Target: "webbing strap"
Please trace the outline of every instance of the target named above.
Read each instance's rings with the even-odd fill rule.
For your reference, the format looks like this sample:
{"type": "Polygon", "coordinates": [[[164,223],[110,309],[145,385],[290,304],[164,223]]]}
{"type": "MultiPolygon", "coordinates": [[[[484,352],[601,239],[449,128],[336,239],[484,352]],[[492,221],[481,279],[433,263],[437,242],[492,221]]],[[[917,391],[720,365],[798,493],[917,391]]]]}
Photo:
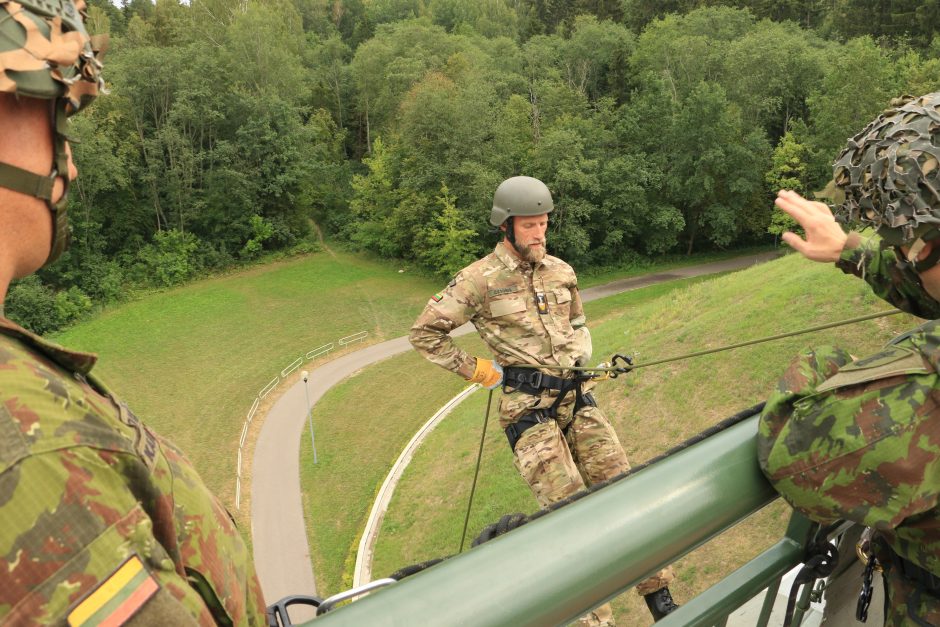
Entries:
{"type": "Polygon", "coordinates": [[[50,202],[52,197],[53,187],[56,177],[40,175],[6,163],[0,163],[0,186],[5,188],[50,202]]]}

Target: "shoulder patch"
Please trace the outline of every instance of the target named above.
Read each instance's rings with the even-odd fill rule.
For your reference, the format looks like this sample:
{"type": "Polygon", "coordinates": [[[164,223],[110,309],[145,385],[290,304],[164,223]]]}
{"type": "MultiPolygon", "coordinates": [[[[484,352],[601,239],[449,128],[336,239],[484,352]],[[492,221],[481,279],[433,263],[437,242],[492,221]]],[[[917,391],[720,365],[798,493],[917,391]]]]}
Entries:
{"type": "Polygon", "coordinates": [[[925,364],[924,360],[920,353],[910,348],[895,346],[890,346],[878,353],[845,365],[834,375],[817,387],[817,392],[824,392],[841,387],[874,381],[895,376],[909,374],[927,374],[934,371],[925,364]]]}
{"type": "Polygon", "coordinates": [[[141,609],[159,590],[159,584],[149,572],[136,554],[133,554],[112,573],[77,603],[69,613],[67,618],[69,627],[100,625],[123,625],[141,609]]]}
{"type": "Polygon", "coordinates": [[[432,300],[435,302],[439,302],[443,300],[444,296],[442,292],[438,292],[432,296],[432,300]]]}

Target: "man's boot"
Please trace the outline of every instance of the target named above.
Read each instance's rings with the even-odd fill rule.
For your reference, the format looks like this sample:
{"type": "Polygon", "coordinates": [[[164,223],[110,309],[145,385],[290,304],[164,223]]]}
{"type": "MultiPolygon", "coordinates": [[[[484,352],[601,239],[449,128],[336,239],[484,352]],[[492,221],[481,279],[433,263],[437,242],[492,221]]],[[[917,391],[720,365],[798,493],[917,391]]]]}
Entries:
{"type": "Polygon", "coordinates": [[[664,587],[654,592],[644,595],[646,603],[655,621],[659,620],[679,607],[672,598],[668,587],[664,587]]]}

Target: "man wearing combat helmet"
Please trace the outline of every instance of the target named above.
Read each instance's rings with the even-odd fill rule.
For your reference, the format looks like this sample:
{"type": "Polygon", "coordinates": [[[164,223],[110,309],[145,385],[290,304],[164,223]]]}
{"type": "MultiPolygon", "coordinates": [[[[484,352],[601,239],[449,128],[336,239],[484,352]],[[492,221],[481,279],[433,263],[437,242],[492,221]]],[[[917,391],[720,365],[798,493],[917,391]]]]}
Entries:
{"type": "MultiPolygon", "coordinates": [[[[546,253],[546,232],[554,200],[545,184],[531,177],[519,176],[502,181],[494,195],[490,224],[501,229],[504,237],[490,254],[460,271],[445,289],[432,298],[411,329],[410,340],[417,351],[432,362],[488,389],[504,386],[499,405],[500,426],[505,430],[517,469],[543,508],[561,500],[590,485],[601,482],[629,469],[627,458],[612,426],[590,393],[590,382],[582,387],[571,371],[527,369],[520,365],[570,367],[587,364],[593,348],[573,270],[567,263],[546,253]],[[470,320],[492,353],[494,359],[476,358],[457,347],[448,333],[470,320]]],[[[667,586],[674,576],[669,568],[637,586],[656,620],[676,609],[667,586]]],[[[584,625],[613,625],[610,607],[607,603],[581,619],[584,625]]]]}
{"type": "Polygon", "coordinates": [[[96,356],[67,350],[28,332],[2,316],[2,303],[12,280],[29,275],[56,258],[67,246],[66,202],[69,180],[76,175],[67,143],[67,117],[87,105],[102,90],[100,52],[103,41],[88,36],[84,24],[84,1],[60,0],[38,4],[0,0],[0,331],[0,623],[14,625],[51,624],[266,625],[263,601],[248,551],[226,510],[208,490],[184,454],[146,427],[120,399],[91,373],[96,356]]]}
{"type": "Polygon", "coordinates": [[[758,444],[760,466],[779,492],[795,507],[820,523],[846,519],[875,529],[872,552],[884,571],[888,598],[886,625],[940,625],[940,320],[940,270],[940,92],[898,101],[851,140],[834,165],[837,212],[845,222],[875,228],[880,239],[876,248],[869,235],[844,232],[827,206],[782,190],[775,203],[804,227],[805,239],[788,232],[783,239],[811,261],[829,262],[867,281],[879,296],[913,315],[933,319],[891,341],[881,352],[856,360],[843,350],[824,346],[799,356],[784,374],[761,416],[758,444]]]}

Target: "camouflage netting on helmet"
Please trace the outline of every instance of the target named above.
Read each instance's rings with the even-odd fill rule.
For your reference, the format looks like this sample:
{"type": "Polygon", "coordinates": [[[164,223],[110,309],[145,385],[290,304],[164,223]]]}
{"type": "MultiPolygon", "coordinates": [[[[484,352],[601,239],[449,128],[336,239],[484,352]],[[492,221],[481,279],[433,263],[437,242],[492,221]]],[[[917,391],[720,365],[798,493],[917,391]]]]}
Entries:
{"type": "Polygon", "coordinates": [[[106,37],[90,37],[85,29],[85,0],[26,0],[19,2],[0,0],[0,91],[41,99],[67,99],[66,112],[72,114],[88,104],[103,88],[100,59],[106,37]]]}
{"type": "Polygon", "coordinates": [[[834,164],[834,183],[845,193],[845,200],[836,212],[848,223],[876,227],[886,243],[893,245],[907,244],[940,225],[940,105],[940,91],[917,98],[906,97],[893,102],[893,107],[883,113],[852,139],[834,164]]]}

